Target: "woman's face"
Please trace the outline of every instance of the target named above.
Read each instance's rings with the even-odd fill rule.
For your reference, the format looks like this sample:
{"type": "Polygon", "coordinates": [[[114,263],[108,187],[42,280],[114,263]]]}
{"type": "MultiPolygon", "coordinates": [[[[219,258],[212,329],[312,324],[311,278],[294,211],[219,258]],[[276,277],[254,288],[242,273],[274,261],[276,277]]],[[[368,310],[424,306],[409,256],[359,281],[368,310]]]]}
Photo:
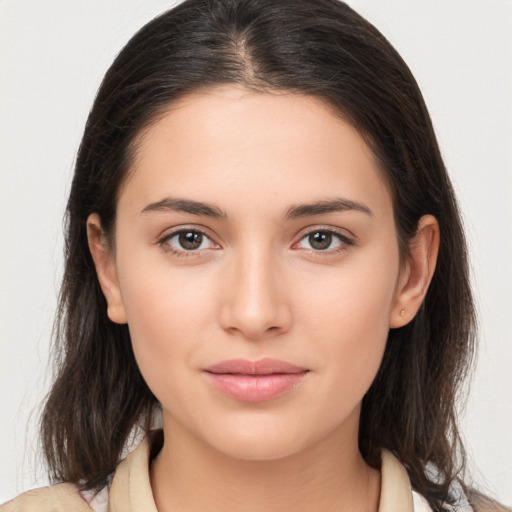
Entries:
{"type": "Polygon", "coordinates": [[[402,308],[399,298],[402,276],[390,193],[372,153],[356,130],[331,112],[319,99],[291,94],[257,94],[232,86],[184,97],[142,135],[131,173],[120,191],[115,232],[115,250],[102,282],[108,301],[111,320],[128,323],[136,359],[147,384],[163,406],[164,426],[174,439],[187,437],[236,458],[264,460],[287,456],[332,438],[353,443],[357,436],[360,403],[380,366],[390,326],[402,308]]]}

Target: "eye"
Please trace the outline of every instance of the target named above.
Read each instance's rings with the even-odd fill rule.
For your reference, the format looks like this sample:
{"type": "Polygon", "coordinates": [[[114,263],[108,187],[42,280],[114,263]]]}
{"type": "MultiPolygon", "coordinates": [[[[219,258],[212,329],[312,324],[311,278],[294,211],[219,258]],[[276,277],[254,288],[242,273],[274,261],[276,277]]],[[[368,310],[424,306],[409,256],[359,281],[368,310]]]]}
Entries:
{"type": "Polygon", "coordinates": [[[184,256],[193,255],[188,253],[193,253],[201,250],[213,248],[215,245],[207,235],[201,231],[196,229],[181,229],[166,236],[158,243],[166,250],[176,254],[179,256],[183,255],[184,256]]]}
{"type": "Polygon", "coordinates": [[[316,252],[337,252],[345,249],[353,243],[348,237],[334,230],[322,229],[317,229],[310,232],[301,238],[297,245],[301,248],[315,251],[316,252]]]}

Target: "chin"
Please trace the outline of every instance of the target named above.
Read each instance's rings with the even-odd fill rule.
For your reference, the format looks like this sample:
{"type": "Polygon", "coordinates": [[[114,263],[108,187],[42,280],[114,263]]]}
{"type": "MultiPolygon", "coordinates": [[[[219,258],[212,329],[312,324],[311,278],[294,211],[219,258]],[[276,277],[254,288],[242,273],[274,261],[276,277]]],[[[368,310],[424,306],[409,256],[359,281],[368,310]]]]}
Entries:
{"type": "Polygon", "coordinates": [[[316,445],[321,444],[322,440],[329,436],[329,431],[314,431],[302,422],[295,421],[290,424],[286,422],[261,422],[253,421],[248,424],[239,424],[234,428],[224,430],[211,429],[202,439],[216,451],[221,453],[230,458],[242,461],[272,461],[286,458],[305,451],[316,445]]]}
{"type": "Polygon", "coordinates": [[[227,457],[242,461],[270,461],[283,459],[301,451],[305,448],[303,444],[289,439],[270,439],[266,437],[249,440],[231,438],[221,445],[213,446],[227,457]]]}

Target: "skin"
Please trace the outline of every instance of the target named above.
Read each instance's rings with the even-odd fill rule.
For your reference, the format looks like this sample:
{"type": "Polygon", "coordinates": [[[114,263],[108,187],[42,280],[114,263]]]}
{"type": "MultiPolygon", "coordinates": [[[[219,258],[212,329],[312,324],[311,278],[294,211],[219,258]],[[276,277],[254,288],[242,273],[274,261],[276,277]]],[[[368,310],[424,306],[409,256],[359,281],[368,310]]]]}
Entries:
{"type": "Polygon", "coordinates": [[[332,510],[377,511],[380,488],[380,472],[367,466],[359,453],[357,439],[361,401],[379,369],[389,329],[402,326],[412,319],[422,302],[435,267],[439,237],[437,221],[431,216],[422,217],[406,262],[400,262],[391,195],[374,156],[358,132],[317,99],[293,94],[256,93],[235,87],[225,87],[184,97],[142,134],[131,171],[120,192],[113,245],[105,243],[97,214],[88,219],[89,242],[112,322],[128,323],[139,369],[163,408],[165,445],[151,466],[151,482],[158,510],[217,511],[332,510]],[[274,399],[254,404],[225,396],[210,385],[201,370],[231,357],[255,361],[264,357],[280,359],[310,370],[299,386],[274,399]],[[288,207],[336,197],[356,203],[369,212],[353,208],[283,220],[288,207]],[[161,208],[161,201],[169,197],[190,199],[212,204],[226,213],[225,219],[161,208]],[[204,232],[200,247],[187,253],[175,231],[192,228],[204,232]],[[326,247],[308,235],[319,232],[327,237],[326,247]]]}

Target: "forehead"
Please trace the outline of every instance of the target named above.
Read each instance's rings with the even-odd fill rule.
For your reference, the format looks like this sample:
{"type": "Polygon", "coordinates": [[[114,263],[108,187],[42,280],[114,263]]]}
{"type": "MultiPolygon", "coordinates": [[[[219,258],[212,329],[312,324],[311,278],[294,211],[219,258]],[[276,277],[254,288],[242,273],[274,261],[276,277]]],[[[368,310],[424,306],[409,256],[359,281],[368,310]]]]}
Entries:
{"type": "Polygon", "coordinates": [[[240,202],[253,201],[253,207],[273,197],[274,202],[294,202],[349,193],[357,200],[369,195],[381,202],[390,202],[390,194],[373,153],[357,130],[339,116],[325,103],[318,98],[291,93],[257,93],[232,86],[187,95],[176,102],[140,135],[130,174],[120,194],[140,203],[155,200],[166,193],[173,196],[194,194],[197,199],[240,202]]]}

